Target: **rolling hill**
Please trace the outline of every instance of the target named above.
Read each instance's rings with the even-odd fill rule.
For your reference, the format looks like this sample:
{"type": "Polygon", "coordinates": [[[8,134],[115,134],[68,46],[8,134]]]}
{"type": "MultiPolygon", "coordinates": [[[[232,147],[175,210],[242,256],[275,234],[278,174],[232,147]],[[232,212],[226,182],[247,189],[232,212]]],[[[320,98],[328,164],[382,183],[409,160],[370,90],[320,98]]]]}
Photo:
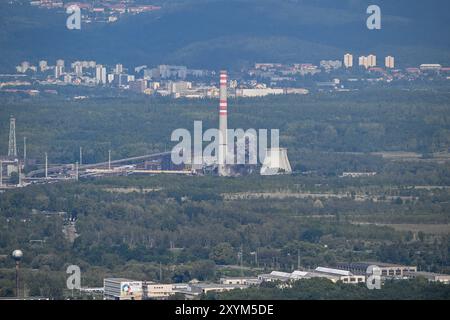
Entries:
{"type": "Polygon", "coordinates": [[[172,0],[155,2],[164,8],[157,12],[127,17],[114,24],[83,25],[81,31],[70,31],[65,28],[65,14],[52,11],[33,8],[28,5],[11,6],[6,3],[0,4],[0,70],[11,71],[13,66],[23,60],[36,61],[41,58],[53,61],[60,57],[68,60],[83,59],[92,59],[106,63],[122,62],[127,65],[171,63],[206,68],[237,67],[257,61],[292,62],[317,62],[321,59],[336,59],[349,50],[357,54],[366,54],[373,52],[379,55],[394,54],[400,66],[431,62],[450,63],[450,27],[446,14],[450,8],[450,2],[443,0],[425,1],[377,1],[355,0],[338,1],[324,0],[172,0]],[[369,4],[379,4],[382,10],[382,31],[369,31],[366,27],[366,9],[369,4]]]}

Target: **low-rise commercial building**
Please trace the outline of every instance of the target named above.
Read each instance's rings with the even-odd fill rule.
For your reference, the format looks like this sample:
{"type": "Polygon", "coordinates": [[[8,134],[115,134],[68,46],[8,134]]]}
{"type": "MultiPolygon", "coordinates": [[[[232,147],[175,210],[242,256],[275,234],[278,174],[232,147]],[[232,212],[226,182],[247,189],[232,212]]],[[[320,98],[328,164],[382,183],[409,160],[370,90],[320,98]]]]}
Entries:
{"type": "Polygon", "coordinates": [[[404,277],[411,279],[420,278],[424,278],[431,282],[440,282],[446,284],[450,284],[450,275],[444,274],[435,273],[427,272],[409,272],[409,271],[404,273],[404,277]]]}
{"type": "Polygon", "coordinates": [[[263,274],[258,276],[258,279],[263,282],[274,282],[278,281],[283,282],[295,281],[303,279],[321,278],[325,278],[335,283],[339,281],[348,284],[356,284],[365,282],[365,275],[355,275],[349,271],[342,270],[322,267],[319,267],[314,270],[308,271],[302,271],[298,270],[291,273],[280,272],[278,271],[273,271],[269,274],[263,274]]]}
{"type": "Polygon", "coordinates": [[[236,89],[236,96],[239,97],[261,97],[271,95],[280,95],[285,94],[284,89],[264,88],[259,88],[261,89],[236,89]]]}
{"type": "Polygon", "coordinates": [[[359,275],[365,275],[369,266],[378,266],[381,271],[381,276],[385,278],[402,278],[406,272],[417,272],[417,266],[411,266],[394,264],[378,262],[358,262],[356,263],[338,263],[336,267],[339,269],[346,270],[359,275]]]}
{"type": "Polygon", "coordinates": [[[162,299],[167,298],[175,293],[173,289],[173,285],[171,284],[150,283],[146,283],[144,286],[144,293],[146,298],[151,299],[162,299]]]}
{"type": "Polygon", "coordinates": [[[331,268],[319,267],[312,272],[306,276],[310,278],[319,277],[324,277],[330,280],[335,283],[341,281],[346,284],[353,284],[364,283],[366,279],[364,275],[355,275],[349,271],[331,268]]]}
{"type": "Polygon", "coordinates": [[[105,278],[104,281],[104,300],[142,300],[143,296],[143,288],[142,281],[136,281],[123,278],[105,278]]]}
{"type": "Polygon", "coordinates": [[[191,284],[190,287],[190,291],[195,292],[206,294],[210,292],[222,292],[229,291],[237,289],[245,289],[249,287],[248,285],[234,284],[225,284],[205,283],[199,283],[195,284],[191,284]]]}
{"type": "Polygon", "coordinates": [[[220,279],[220,284],[233,285],[257,285],[261,283],[261,281],[256,277],[225,277],[220,279]]]}

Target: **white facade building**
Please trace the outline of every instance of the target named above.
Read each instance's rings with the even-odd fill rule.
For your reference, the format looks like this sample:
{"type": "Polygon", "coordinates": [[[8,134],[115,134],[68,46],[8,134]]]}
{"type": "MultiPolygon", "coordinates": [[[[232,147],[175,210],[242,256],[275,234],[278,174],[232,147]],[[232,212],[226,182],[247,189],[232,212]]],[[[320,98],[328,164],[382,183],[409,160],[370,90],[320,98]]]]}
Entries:
{"type": "Polygon", "coordinates": [[[65,61],[61,59],[60,59],[56,61],[56,66],[59,66],[64,68],[65,66],[65,61]]]}
{"type": "Polygon", "coordinates": [[[56,79],[60,78],[63,75],[64,71],[64,67],[62,66],[60,66],[56,65],[54,71],[55,69],[55,77],[56,79]]]}
{"type": "Polygon", "coordinates": [[[107,78],[106,67],[104,67],[101,65],[97,65],[96,68],[96,83],[99,84],[106,84],[107,82],[107,78]]]}
{"type": "Polygon", "coordinates": [[[420,70],[423,71],[440,71],[442,67],[442,65],[438,64],[424,64],[420,65],[420,70]]]}
{"type": "Polygon", "coordinates": [[[335,283],[341,281],[346,284],[356,284],[365,282],[365,275],[355,275],[348,271],[338,269],[319,267],[312,271],[300,271],[298,270],[291,273],[281,272],[277,271],[273,271],[269,274],[263,274],[258,276],[258,279],[263,282],[282,282],[286,283],[303,279],[320,278],[325,278],[335,283]]]}
{"type": "Polygon", "coordinates": [[[377,65],[377,59],[376,55],[372,55],[372,54],[367,57],[368,61],[369,68],[370,67],[376,67],[377,65]]]}
{"type": "Polygon", "coordinates": [[[143,287],[141,281],[135,281],[127,279],[121,278],[105,278],[104,281],[104,300],[142,300],[143,294],[143,287]]]}
{"type": "Polygon", "coordinates": [[[365,67],[367,69],[372,67],[376,67],[377,63],[377,57],[374,55],[370,55],[368,56],[360,56],[359,59],[359,66],[365,67]]]}
{"type": "Polygon", "coordinates": [[[271,95],[279,95],[284,94],[284,89],[263,88],[258,88],[260,89],[236,89],[236,96],[241,97],[261,97],[271,95]]]}
{"type": "Polygon", "coordinates": [[[353,55],[348,53],[344,55],[344,66],[347,68],[352,68],[353,66],[353,55]]]}
{"type": "Polygon", "coordinates": [[[391,56],[387,56],[385,59],[385,67],[389,69],[391,69],[395,68],[395,58],[391,56]]]}
{"type": "Polygon", "coordinates": [[[368,58],[365,56],[360,56],[358,61],[358,65],[361,67],[365,67],[367,69],[369,67],[368,58]]]}
{"type": "Polygon", "coordinates": [[[83,73],[83,67],[81,63],[79,63],[74,66],[74,69],[76,76],[81,77],[82,77],[83,73]]]}
{"type": "Polygon", "coordinates": [[[116,74],[120,74],[123,73],[123,65],[121,64],[116,64],[115,68],[115,72],[116,74]]]}
{"type": "Polygon", "coordinates": [[[42,59],[39,63],[39,67],[41,72],[45,72],[48,68],[48,64],[47,61],[43,60],[42,59]]]}

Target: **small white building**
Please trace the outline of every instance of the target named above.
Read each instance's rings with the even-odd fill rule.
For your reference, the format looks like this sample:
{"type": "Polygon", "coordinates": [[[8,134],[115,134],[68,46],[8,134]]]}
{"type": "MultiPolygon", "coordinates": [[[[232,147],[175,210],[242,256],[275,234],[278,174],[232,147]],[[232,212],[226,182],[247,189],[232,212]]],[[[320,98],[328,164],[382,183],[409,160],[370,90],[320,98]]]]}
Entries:
{"type": "Polygon", "coordinates": [[[262,97],[270,95],[280,95],[285,94],[284,89],[266,88],[258,88],[254,89],[236,89],[236,96],[239,97],[262,97]]]}
{"type": "Polygon", "coordinates": [[[245,289],[249,287],[248,285],[236,284],[226,284],[204,283],[198,283],[196,284],[191,284],[190,287],[190,291],[195,292],[203,293],[205,294],[211,292],[222,292],[229,291],[237,289],[245,289]]]}
{"type": "Polygon", "coordinates": [[[420,70],[423,71],[440,71],[442,69],[442,65],[438,64],[421,64],[420,66],[420,70]]]}
{"type": "Polygon", "coordinates": [[[344,172],[341,177],[349,177],[354,178],[365,177],[369,177],[376,176],[377,174],[377,172],[344,172]]]}
{"type": "Polygon", "coordinates": [[[220,278],[220,284],[233,285],[257,285],[261,283],[261,281],[256,277],[223,277],[225,278],[220,278]]]}
{"type": "Polygon", "coordinates": [[[173,285],[171,284],[149,283],[147,283],[144,287],[144,292],[146,293],[146,297],[150,299],[160,299],[167,298],[175,293],[173,290],[173,285]]]}

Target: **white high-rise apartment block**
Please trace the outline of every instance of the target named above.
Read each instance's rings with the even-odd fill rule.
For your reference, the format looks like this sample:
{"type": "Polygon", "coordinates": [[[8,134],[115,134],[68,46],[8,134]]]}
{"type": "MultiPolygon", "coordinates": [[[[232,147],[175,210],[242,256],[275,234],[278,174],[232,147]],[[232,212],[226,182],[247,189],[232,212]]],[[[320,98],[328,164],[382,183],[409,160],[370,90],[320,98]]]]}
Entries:
{"type": "Polygon", "coordinates": [[[39,67],[41,72],[43,72],[47,70],[48,69],[48,65],[47,61],[43,60],[42,59],[39,63],[39,67]]]}
{"type": "Polygon", "coordinates": [[[30,63],[27,61],[23,61],[21,64],[21,69],[22,71],[20,72],[25,73],[30,67],[30,63]]]}
{"type": "Polygon", "coordinates": [[[367,69],[369,66],[368,57],[364,56],[360,56],[359,59],[359,66],[365,67],[367,69]]]}
{"type": "Polygon", "coordinates": [[[371,54],[367,57],[368,59],[368,63],[369,67],[376,67],[377,63],[377,59],[376,56],[371,54]]]}
{"type": "Polygon", "coordinates": [[[75,74],[79,77],[82,77],[83,73],[83,66],[80,62],[78,65],[77,63],[74,67],[75,74]]]}
{"type": "Polygon", "coordinates": [[[56,66],[59,66],[64,68],[65,64],[64,60],[60,59],[56,61],[56,66]]]}
{"type": "Polygon", "coordinates": [[[121,64],[116,64],[115,71],[116,74],[120,74],[123,73],[123,65],[121,64]]]}
{"type": "Polygon", "coordinates": [[[385,67],[389,69],[391,69],[395,68],[395,58],[391,56],[387,56],[385,59],[385,67]]]}
{"type": "Polygon", "coordinates": [[[107,82],[107,78],[106,67],[104,67],[101,65],[97,65],[96,68],[96,83],[99,84],[106,84],[107,82]]]}
{"type": "Polygon", "coordinates": [[[345,54],[344,57],[344,66],[347,68],[352,68],[353,66],[353,55],[351,54],[345,54]]]}
{"type": "Polygon", "coordinates": [[[360,56],[359,59],[359,66],[362,66],[366,68],[375,67],[377,64],[377,59],[375,55],[371,55],[367,56],[360,56]]]}
{"type": "Polygon", "coordinates": [[[108,74],[107,77],[108,83],[112,83],[114,81],[115,75],[116,74],[108,74]]]}
{"type": "Polygon", "coordinates": [[[64,67],[59,65],[60,66],[56,65],[54,71],[55,69],[55,78],[57,79],[61,77],[63,75],[64,71],[64,67]]]}

